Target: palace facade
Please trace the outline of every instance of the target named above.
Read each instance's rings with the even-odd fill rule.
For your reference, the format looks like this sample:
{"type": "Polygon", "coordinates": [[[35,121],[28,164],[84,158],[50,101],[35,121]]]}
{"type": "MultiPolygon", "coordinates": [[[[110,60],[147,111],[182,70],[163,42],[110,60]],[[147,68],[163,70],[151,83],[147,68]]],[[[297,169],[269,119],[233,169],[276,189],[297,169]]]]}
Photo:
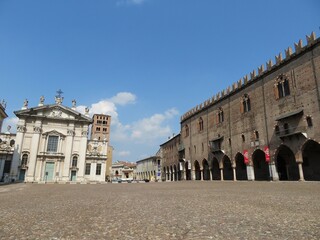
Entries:
{"type": "Polygon", "coordinates": [[[303,46],[302,40],[295,44],[295,51],[290,47],[285,50],[284,58],[281,53],[275,57],[275,65],[271,60],[246,76],[206,101],[190,110],[181,117],[181,134],[161,145],[163,152],[162,167],[163,179],[168,181],[179,180],[296,180],[320,181],[320,68],[320,40],[313,32],[307,39],[307,44],[303,46]]]}

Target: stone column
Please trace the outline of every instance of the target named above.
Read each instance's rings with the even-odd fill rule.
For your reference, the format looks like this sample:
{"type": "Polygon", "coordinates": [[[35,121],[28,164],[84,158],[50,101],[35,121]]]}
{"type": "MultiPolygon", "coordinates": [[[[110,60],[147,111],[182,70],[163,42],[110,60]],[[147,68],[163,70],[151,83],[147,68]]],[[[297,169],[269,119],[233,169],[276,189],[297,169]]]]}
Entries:
{"type": "Polygon", "coordinates": [[[191,180],[196,180],[195,174],[195,170],[191,169],[191,180]]]}
{"type": "Polygon", "coordinates": [[[25,121],[21,119],[20,118],[17,127],[17,132],[15,142],[15,146],[13,156],[12,158],[11,169],[12,176],[11,177],[16,180],[20,179],[19,178],[18,174],[18,167],[20,163],[20,160],[23,146],[23,142],[26,129],[25,125],[25,121]]]}
{"type": "Polygon", "coordinates": [[[105,181],[105,177],[106,167],[106,163],[104,160],[101,164],[101,172],[100,181],[103,182],[105,181]]]}
{"type": "Polygon", "coordinates": [[[249,181],[254,181],[255,179],[254,173],[253,166],[248,164],[247,167],[247,176],[249,181]]]}
{"type": "Polygon", "coordinates": [[[69,181],[70,179],[69,174],[70,176],[70,166],[72,155],[74,139],[75,134],[74,130],[74,126],[73,128],[67,130],[67,134],[65,143],[66,143],[65,153],[65,157],[63,166],[62,181],[69,181]]]}
{"type": "Polygon", "coordinates": [[[295,155],[296,161],[298,165],[299,170],[299,174],[300,178],[299,181],[305,181],[304,177],[303,168],[302,164],[303,162],[302,152],[300,151],[298,151],[295,155]]]}
{"type": "Polygon", "coordinates": [[[203,173],[204,173],[203,169],[200,169],[200,180],[203,181],[204,180],[203,173]]]}
{"type": "Polygon", "coordinates": [[[37,120],[36,122],[33,130],[34,130],[31,142],[30,157],[29,159],[28,170],[26,178],[26,182],[31,182],[35,181],[35,177],[37,158],[39,148],[40,136],[41,130],[42,132],[41,125],[41,121],[37,120]]]}
{"type": "Polygon", "coordinates": [[[299,162],[298,164],[299,170],[299,174],[300,178],[299,181],[305,181],[304,176],[302,162],[299,162]]]}
{"type": "Polygon", "coordinates": [[[236,174],[236,170],[235,166],[232,167],[233,171],[233,180],[236,181],[237,181],[236,174]]]}
{"type": "MultiPolygon", "coordinates": [[[[82,132],[81,141],[80,139],[79,157],[79,165],[78,178],[80,182],[84,180],[84,174],[86,158],[87,144],[88,126],[84,126],[82,132]]],[[[95,168],[94,170],[94,175],[95,173],[95,168]]]]}
{"type": "Polygon", "coordinates": [[[269,166],[271,178],[273,181],[277,181],[279,180],[279,176],[274,162],[273,160],[272,162],[270,162],[269,166]]]}
{"type": "Polygon", "coordinates": [[[222,168],[220,169],[221,181],[224,181],[223,173],[223,169],[222,168]]]}

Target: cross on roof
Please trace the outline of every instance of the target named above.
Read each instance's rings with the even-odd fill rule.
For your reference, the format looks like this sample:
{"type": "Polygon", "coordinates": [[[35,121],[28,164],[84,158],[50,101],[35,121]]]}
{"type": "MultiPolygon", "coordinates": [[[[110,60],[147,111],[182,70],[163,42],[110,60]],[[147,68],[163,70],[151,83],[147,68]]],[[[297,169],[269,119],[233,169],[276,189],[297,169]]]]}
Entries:
{"type": "Polygon", "coordinates": [[[63,94],[62,90],[60,89],[57,91],[56,91],[58,95],[56,96],[60,98],[61,98],[61,94],[63,94]]]}

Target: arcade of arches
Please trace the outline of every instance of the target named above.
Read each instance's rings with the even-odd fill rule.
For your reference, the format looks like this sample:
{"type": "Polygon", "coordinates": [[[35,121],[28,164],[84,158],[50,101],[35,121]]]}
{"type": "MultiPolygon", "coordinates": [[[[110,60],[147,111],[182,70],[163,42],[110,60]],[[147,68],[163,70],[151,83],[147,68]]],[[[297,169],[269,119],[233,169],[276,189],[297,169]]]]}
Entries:
{"type": "Polygon", "coordinates": [[[274,153],[273,157],[273,161],[267,161],[266,156],[264,151],[260,149],[256,149],[252,154],[250,163],[245,161],[245,158],[243,154],[238,152],[232,160],[226,155],[219,159],[214,156],[210,159],[195,160],[193,163],[188,160],[184,160],[172,165],[163,167],[163,180],[166,181],[193,180],[246,180],[267,181],[271,180],[290,181],[320,181],[320,144],[313,140],[307,140],[295,154],[290,147],[284,144],[279,146],[274,153]]]}

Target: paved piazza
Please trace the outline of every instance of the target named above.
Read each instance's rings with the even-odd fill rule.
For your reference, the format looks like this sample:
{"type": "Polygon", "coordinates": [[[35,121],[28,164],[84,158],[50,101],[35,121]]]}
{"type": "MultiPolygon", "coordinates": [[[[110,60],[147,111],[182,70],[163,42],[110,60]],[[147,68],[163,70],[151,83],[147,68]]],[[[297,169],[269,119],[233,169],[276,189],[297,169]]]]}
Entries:
{"type": "Polygon", "coordinates": [[[70,184],[17,184],[0,186],[0,207],[1,211],[0,224],[0,239],[153,239],[300,239],[320,239],[320,183],[316,182],[217,182],[183,181],[185,182],[113,184],[78,185],[70,184]]]}

